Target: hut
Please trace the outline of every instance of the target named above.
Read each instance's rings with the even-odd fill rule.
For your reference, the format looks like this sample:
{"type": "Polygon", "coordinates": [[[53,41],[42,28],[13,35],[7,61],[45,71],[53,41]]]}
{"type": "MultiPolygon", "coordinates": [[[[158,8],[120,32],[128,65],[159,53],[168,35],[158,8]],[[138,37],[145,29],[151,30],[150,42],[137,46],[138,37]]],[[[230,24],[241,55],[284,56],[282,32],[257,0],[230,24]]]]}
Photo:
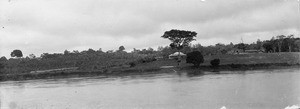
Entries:
{"type": "Polygon", "coordinates": [[[186,57],[186,54],[185,54],[181,52],[176,52],[174,53],[169,55],[169,59],[177,59],[178,57],[182,58],[186,57]]]}

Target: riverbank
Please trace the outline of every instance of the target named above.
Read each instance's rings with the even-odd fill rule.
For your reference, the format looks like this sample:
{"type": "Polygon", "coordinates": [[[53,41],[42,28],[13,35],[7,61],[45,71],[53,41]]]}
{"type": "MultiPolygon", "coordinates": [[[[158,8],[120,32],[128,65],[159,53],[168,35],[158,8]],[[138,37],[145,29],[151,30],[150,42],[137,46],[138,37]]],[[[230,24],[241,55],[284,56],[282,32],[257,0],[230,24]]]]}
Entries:
{"type": "Polygon", "coordinates": [[[224,55],[204,56],[205,60],[203,64],[199,67],[193,67],[192,64],[187,64],[184,59],[178,66],[176,60],[160,59],[156,61],[145,63],[138,64],[133,67],[126,66],[128,67],[120,66],[122,67],[113,67],[105,69],[91,70],[82,70],[62,71],[54,73],[30,73],[10,74],[0,75],[0,81],[6,81],[11,80],[16,81],[20,80],[41,79],[61,78],[76,77],[102,76],[120,76],[133,74],[154,73],[171,73],[175,71],[194,71],[194,72],[198,71],[213,72],[226,71],[247,70],[268,69],[291,68],[300,68],[299,59],[300,53],[262,53],[260,54],[248,54],[228,55],[224,55]],[[221,60],[219,67],[212,67],[209,61],[217,58],[221,60]]]}
{"type": "Polygon", "coordinates": [[[46,73],[28,73],[14,74],[0,75],[0,81],[18,81],[22,80],[43,79],[47,79],[62,78],[83,77],[91,77],[95,76],[112,77],[120,76],[136,75],[154,73],[168,73],[187,72],[191,72],[196,73],[203,74],[203,72],[208,72],[204,74],[208,74],[217,73],[223,71],[243,71],[250,70],[271,69],[283,69],[296,68],[300,68],[300,64],[295,64],[293,65],[285,63],[279,63],[273,64],[269,63],[267,64],[236,64],[220,65],[219,67],[203,66],[198,67],[188,66],[183,67],[181,66],[176,66],[168,68],[160,68],[156,67],[148,68],[134,68],[118,69],[104,70],[84,71],[80,71],[80,70],[68,72],[46,73]]]}

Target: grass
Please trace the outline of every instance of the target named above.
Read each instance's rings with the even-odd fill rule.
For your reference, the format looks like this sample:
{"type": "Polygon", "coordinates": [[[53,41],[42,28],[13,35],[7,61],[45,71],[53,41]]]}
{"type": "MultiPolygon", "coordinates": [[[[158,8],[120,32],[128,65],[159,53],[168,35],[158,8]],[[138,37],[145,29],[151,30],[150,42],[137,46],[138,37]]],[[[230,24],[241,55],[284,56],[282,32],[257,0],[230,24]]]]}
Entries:
{"type": "MultiPolygon", "coordinates": [[[[220,60],[220,65],[219,70],[246,70],[260,68],[260,69],[265,68],[279,68],[288,66],[299,65],[300,61],[300,53],[298,52],[294,52],[290,53],[286,52],[284,53],[267,53],[247,54],[237,54],[233,55],[229,54],[221,55],[205,56],[204,59],[204,63],[201,64],[199,69],[212,71],[211,70],[217,69],[211,67],[210,62],[211,60],[219,58],[220,60]]],[[[159,67],[164,66],[174,66],[181,69],[187,69],[185,70],[191,69],[192,64],[187,64],[185,60],[182,60],[182,61],[178,67],[177,64],[176,60],[162,59],[163,60],[159,60],[152,62],[148,63],[140,64],[133,68],[130,68],[130,71],[135,71],[133,70],[139,71],[143,71],[151,69],[162,69],[159,67]]]]}
{"type": "Polygon", "coordinates": [[[202,64],[207,65],[209,65],[211,59],[212,60],[218,58],[220,59],[221,65],[236,64],[260,64],[264,63],[265,64],[278,63],[282,63],[295,64],[299,63],[300,59],[300,53],[298,52],[290,52],[292,53],[287,52],[283,52],[281,53],[262,53],[250,54],[246,54],[228,55],[230,54],[223,55],[219,55],[209,56],[205,57],[205,62],[202,64]]]}
{"type": "Polygon", "coordinates": [[[178,67],[176,60],[164,59],[160,59],[156,61],[150,62],[138,63],[135,67],[123,66],[112,67],[108,69],[90,70],[81,70],[69,72],[48,73],[40,74],[36,74],[24,73],[18,74],[0,75],[0,81],[13,80],[41,79],[48,78],[57,78],[76,77],[91,76],[95,76],[102,75],[107,76],[107,75],[111,76],[115,75],[116,76],[132,74],[152,73],[169,72],[173,70],[167,69],[163,69],[159,67],[164,66],[174,66],[176,67],[171,69],[187,70],[185,71],[192,70],[212,71],[235,70],[250,70],[254,69],[275,68],[280,68],[288,66],[288,67],[293,66],[299,67],[300,59],[300,52],[294,52],[290,53],[269,53],[247,54],[241,54],[231,55],[227,54],[225,55],[221,55],[205,56],[204,58],[205,62],[201,64],[200,68],[194,69],[192,64],[187,64],[184,59],[182,61],[178,67]],[[217,58],[221,59],[220,60],[220,67],[214,68],[210,66],[210,61],[217,58]]]}

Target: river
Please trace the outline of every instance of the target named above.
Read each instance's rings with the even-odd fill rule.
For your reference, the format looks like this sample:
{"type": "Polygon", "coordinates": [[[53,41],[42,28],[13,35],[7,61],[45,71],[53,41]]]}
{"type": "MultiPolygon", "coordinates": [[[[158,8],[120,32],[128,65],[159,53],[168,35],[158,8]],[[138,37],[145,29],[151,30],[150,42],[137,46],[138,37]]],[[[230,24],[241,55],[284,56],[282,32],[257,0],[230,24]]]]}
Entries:
{"type": "Polygon", "coordinates": [[[300,72],[299,68],[293,68],[291,69],[261,70],[243,71],[223,71],[218,73],[206,74],[204,76],[203,72],[180,72],[134,75],[107,77],[100,76],[96,77],[56,79],[17,81],[12,81],[0,82],[0,109],[219,109],[224,106],[228,109],[283,109],[289,105],[300,105],[300,72]]]}

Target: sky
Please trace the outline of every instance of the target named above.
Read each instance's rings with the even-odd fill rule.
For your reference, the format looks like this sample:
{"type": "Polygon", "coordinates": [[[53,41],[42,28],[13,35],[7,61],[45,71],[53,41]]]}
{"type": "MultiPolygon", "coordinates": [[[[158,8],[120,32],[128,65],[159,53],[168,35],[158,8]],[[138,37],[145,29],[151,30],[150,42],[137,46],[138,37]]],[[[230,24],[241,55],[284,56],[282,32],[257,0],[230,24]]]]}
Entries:
{"type": "Polygon", "coordinates": [[[139,49],[151,47],[155,49],[159,46],[166,46],[170,44],[169,40],[161,38],[165,31],[174,29],[194,31],[198,33],[194,44],[199,43],[204,46],[213,45],[217,43],[229,44],[231,42],[235,44],[240,42],[249,43],[256,42],[257,39],[264,40],[270,39],[274,36],[295,34],[295,37],[300,37],[300,7],[299,0],[0,0],[0,56],[10,57],[10,53],[15,49],[20,49],[25,57],[32,53],[39,57],[43,53],[62,53],[65,49],[70,51],[77,50],[81,51],[91,48],[95,50],[102,48],[103,51],[112,50],[117,50],[122,44],[128,52],[135,48],[139,49]]]}

